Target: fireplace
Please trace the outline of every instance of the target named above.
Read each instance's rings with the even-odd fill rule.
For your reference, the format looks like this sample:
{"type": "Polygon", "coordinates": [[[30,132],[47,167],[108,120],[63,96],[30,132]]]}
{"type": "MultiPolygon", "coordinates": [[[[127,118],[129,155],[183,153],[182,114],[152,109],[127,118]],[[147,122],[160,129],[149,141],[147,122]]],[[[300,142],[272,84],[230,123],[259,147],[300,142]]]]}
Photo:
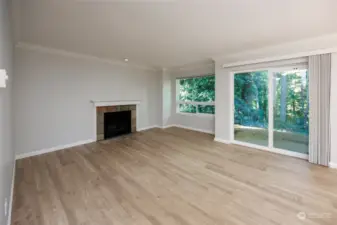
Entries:
{"type": "Polygon", "coordinates": [[[136,105],[115,105],[111,106],[97,106],[95,112],[96,110],[96,140],[100,141],[101,140],[107,139],[121,135],[136,132],[137,109],[136,105]]]}
{"type": "Polygon", "coordinates": [[[107,139],[121,135],[131,133],[131,112],[130,110],[128,111],[112,112],[108,112],[104,113],[104,139],[107,139]]]}

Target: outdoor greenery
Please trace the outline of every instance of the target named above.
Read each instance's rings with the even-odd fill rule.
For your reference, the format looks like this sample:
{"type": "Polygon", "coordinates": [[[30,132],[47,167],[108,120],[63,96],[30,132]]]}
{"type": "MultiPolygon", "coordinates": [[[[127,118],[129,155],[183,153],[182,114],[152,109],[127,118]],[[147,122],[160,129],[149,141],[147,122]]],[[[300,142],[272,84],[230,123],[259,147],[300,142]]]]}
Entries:
{"type": "MultiPolygon", "coordinates": [[[[273,94],[274,98],[274,129],[278,130],[303,133],[308,134],[309,127],[308,114],[309,110],[308,93],[308,75],[306,70],[297,70],[274,74],[273,80],[275,89],[273,94]]],[[[234,114],[235,124],[246,126],[266,128],[268,127],[268,71],[258,71],[257,72],[239,73],[234,75],[235,116],[234,114]]]]}
{"type": "Polygon", "coordinates": [[[234,116],[235,124],[246,126],[259,127],[268,128],[268,71],[260,71],[258,72],[252,72],[235,74],[234,79],[234,94],[235,114],[234,116]]]}
{"type": "Polygon", "coordinates": [[[212,105],[201,105],[195,104],[197,105],[189,104],[188,102],[215,102],[215,76],[206,76],[204,77],[198,77],[190,78],[178,79],[179,83],[179,101],[187,102],[184,104],[179,104],[179,108],[180,112],[196,113],[198,110],[198,113],[215,114],[215,107],[212,105]]]}

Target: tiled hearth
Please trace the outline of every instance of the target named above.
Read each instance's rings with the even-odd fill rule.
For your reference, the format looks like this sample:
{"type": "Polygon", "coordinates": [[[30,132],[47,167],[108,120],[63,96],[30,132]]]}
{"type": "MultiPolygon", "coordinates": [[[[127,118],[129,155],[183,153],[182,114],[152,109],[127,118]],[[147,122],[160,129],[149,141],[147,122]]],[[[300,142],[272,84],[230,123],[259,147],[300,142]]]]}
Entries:
{"type": "Polygon", "coordinates": [[[131,111],[131,132],[136,132],[137,116],[136,110],[137,108],[135,104],[131,105],[124,105],[104,106],[100,106],[96,107],[96,120],[97,130],[96,128],[97,141],[102,140],[104,140],[104,113],[111,112],[131,111]]]}

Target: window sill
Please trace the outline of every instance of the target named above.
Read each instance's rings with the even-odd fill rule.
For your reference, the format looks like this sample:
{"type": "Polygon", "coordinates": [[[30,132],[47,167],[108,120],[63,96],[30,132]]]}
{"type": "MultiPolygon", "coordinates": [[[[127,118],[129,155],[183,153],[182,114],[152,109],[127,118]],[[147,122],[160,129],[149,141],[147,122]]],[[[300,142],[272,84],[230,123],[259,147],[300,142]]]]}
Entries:
{"type": "Polygon", "coordinates": [[[188,116],[193,117],[208,118],[214,118],[215,116],[215,114],[197,113],[199,114],[195,113],[188,113],[180,112],[176,112],[177,115],[188,116]]]}

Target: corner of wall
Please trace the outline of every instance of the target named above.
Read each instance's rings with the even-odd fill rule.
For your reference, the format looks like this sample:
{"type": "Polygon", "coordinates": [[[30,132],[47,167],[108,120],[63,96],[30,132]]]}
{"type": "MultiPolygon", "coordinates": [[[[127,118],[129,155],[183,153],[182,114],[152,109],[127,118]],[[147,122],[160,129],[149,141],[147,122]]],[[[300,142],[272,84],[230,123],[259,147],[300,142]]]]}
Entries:
{"type": "Polygon", "coordinates": [[[208,61],[196,63],[175,68],[172,68],[166,71],[166,79],[170,84],[169,91],[166,92],[169,97],[167,98],[171,105],[170,107],[165,110],[169,110],[167,119],[165,122],[165,126],[175,126],[214,134],[215,117],[187,115],[184,115],[176,112],[176,98],[177,86],[176,79],[183,77],[192,77],[206,75],[214,74],[215,71],[214,62],[208,60],[208,61]]]}

